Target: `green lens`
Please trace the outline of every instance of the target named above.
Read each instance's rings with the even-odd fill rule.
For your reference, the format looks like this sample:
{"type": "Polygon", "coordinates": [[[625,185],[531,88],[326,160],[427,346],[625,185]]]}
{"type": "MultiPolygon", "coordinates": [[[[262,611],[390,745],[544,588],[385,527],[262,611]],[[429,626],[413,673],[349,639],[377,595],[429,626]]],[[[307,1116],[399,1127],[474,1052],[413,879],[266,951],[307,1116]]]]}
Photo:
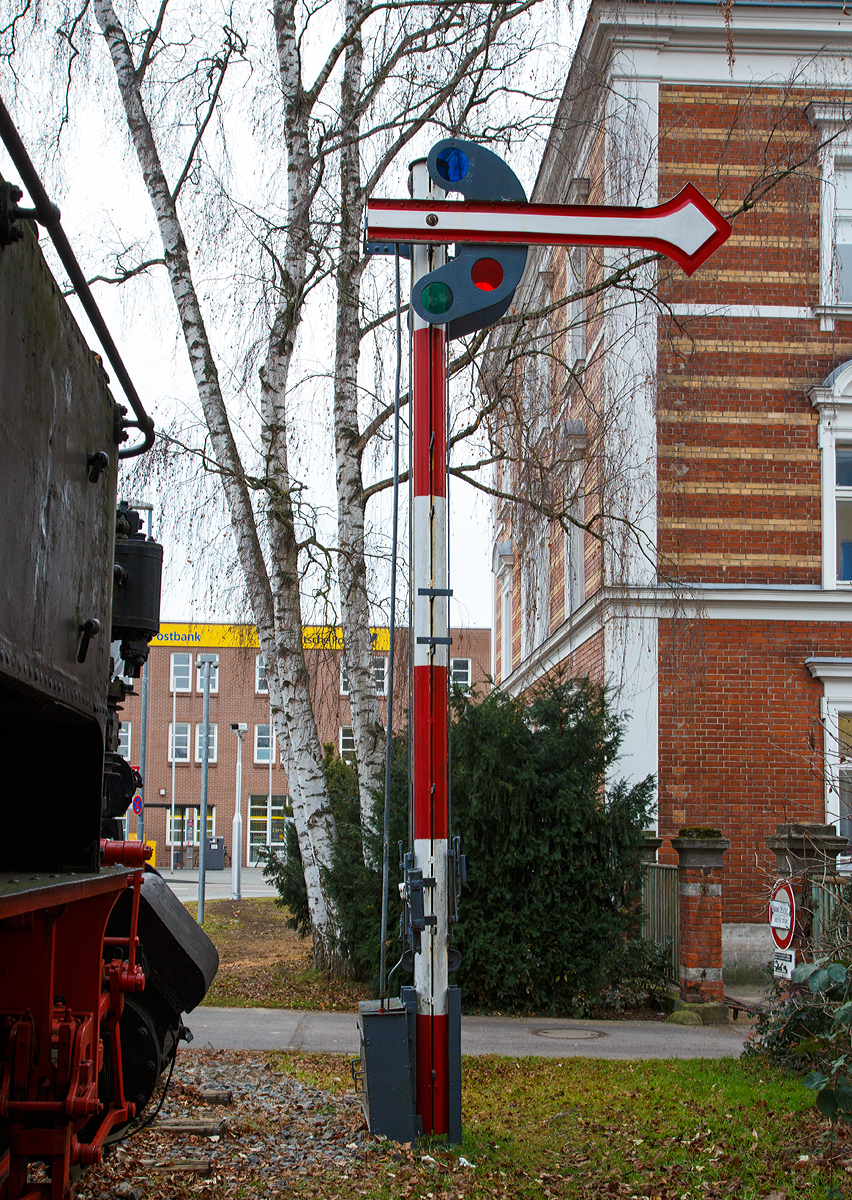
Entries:
{"type": "Polygon", "coordinates": [[[425,310],[431,314],[438,315],[446,313],[453,304],[453,293],[450,287],[442,282],[434,282],[423,289],[421,293],[421,302],[425,310]]]}

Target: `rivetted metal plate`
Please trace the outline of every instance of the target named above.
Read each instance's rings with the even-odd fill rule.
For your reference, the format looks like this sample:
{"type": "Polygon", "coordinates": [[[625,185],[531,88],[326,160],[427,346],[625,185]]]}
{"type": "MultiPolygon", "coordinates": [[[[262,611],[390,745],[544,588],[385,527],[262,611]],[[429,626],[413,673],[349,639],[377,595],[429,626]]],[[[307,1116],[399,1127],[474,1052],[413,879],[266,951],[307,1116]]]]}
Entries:
{"type": "Polygon", "coordinates": [[[580,1027],[551,1027],[553,1028],[536,1029],[532,1031],[536,1036],[560,1040],[575,1041],[607,1037],[606,1032],[580,1027]]]}

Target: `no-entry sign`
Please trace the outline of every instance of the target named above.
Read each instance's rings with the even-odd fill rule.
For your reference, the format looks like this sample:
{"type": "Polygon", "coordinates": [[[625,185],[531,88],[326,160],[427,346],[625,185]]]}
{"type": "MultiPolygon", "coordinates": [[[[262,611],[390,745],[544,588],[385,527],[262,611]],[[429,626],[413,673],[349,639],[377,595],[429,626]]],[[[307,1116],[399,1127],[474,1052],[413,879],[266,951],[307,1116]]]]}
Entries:
{"type": "Polygon", "coordinates": [[[796,910],[794,893],[791,884],[787,881],[778,881],[773,888],[770,900],[770,930],[775,944],[774,967],[774,976],[790,979],[796,964],[796,953],[791,947],[795,931],[796,910]]]}

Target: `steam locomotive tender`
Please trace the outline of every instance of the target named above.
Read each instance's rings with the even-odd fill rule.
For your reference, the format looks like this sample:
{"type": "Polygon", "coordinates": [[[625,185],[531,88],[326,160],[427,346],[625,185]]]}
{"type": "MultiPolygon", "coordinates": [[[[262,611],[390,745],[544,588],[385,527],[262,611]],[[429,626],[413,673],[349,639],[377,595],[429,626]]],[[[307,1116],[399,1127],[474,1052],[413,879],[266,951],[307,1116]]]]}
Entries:
{"type": "Polygon", "coordinates": [[[113,398],[100,359],[89,350],[45,263],[32,216],[48,226],[63,259],[64,234],[0,101],[0,131],[36,207],[27,214],[17,207],[21,189],[0,181],[0,725],[0,1200],[66,1200],[81,1167],[99,1162],[109,1142],[118,1138],[145,1107],[186,1031],[181,1016],[201,1001],[219,965],[215,949],[155,871],[146,868],[147,846],[106,837],[131,802],[137,777],[117,752],[125,677],[140,675],[151,637],[158,629],[162,548],[142,534],[137,512],[116,504],[118,460],[150,446],[154,431],[110,342],[104,347],[137,415],[134,422],[113,398]],[[128,426],[142,431],[142,441],[128,446],[128,426]]]}

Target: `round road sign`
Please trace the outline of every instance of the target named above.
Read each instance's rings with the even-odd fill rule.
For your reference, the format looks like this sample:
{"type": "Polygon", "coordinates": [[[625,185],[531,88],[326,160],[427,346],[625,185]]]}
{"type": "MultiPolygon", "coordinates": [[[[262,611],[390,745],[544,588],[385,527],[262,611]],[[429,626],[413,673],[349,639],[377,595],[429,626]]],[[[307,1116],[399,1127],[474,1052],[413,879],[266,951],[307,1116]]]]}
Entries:
{"type": "Polygon", "coordinates": [[[132,811],[137,815],[142,814],[143,804],[141,796],[137,795],[133,797],[132,806],[132,811]]]}
{"type": "Polygon", "coordinates": [[[791,884],[787,880],[777,881],[773,889],[770,900],[770,923],[771,933],[776,946],[780,950],[787,950],[791,944],[794,936],[796,914],[795,899],[791,884]]]}

